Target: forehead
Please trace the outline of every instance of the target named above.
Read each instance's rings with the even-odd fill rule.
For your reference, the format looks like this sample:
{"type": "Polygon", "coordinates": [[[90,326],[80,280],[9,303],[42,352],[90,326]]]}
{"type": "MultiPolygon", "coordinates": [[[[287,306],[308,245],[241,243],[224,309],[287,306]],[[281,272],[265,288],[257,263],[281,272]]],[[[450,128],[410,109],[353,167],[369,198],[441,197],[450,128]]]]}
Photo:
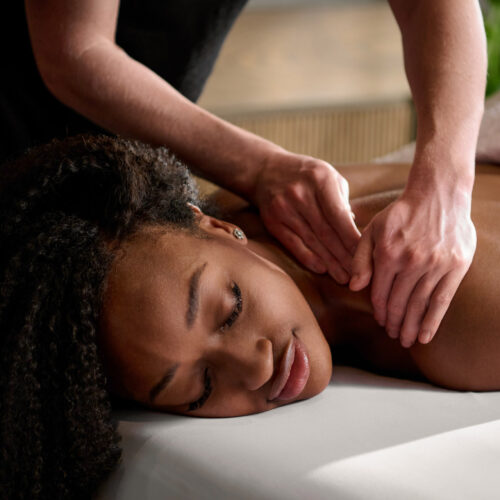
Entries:
{"type": "Polygon", "coordinates": [[[161,233],[140,235],[123,245],[118,253],[108,277],[108,284],[106,292],[105,304],[108,311],[115,318],[128,316],[130,321],[141,312],[142,322],[148,318],[154,318],[153,311],[159,307],[166,307],[170,304],[178,305],[179,300],[185,302],[185,298],[190,271],[203,257],[204,249],[203,240],[182,232],[172,231],[165,231],[161,233]]]}
{"type": "Polygon", "coordinates": [[[202,256],[203,240],[183,233],[178,234],[170,232],[162,235],[139,237],[124,244],[118,253],[108,277],[108,284],[104,298],[100,321],[100,341],[105,357],[116,372],[123,376],[134,366],[134,371],[146,363],[149,369],[164,368],[167,361],[166,357],[182,348],[182,334],[186,329],[185,321],[189,288],[189,277],[202,256]],[[168,352],[164,349],[166,334],[169,338],[169,347],[168,352]]]}

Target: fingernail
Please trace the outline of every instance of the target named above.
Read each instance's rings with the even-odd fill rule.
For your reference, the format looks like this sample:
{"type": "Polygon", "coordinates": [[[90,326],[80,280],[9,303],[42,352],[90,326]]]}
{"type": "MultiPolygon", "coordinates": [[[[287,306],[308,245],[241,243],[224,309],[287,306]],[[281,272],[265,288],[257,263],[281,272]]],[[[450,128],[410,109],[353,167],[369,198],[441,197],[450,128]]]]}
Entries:
{"type": "Polygon", "coordinates": [[[388,331],[387,329],[388,336],[393,339],[397,339],[399,335],[398,331],[393,329],[389,329],[388,331]]]}
{"type": "Polygon", "coordinates": [[[349,286],[353,289],[357,288],[361,283],[361,276],[356,274],[354,275],[353,275],[350,281],[350,285],[349,286]]]}
{"type": "Polygon", "coordinates": [[[426,344],[430,342],[431,338],[431,332],[429,331],[423,331],[420,337],[421,337],[421,343],[426,344]]]}
{"type": "Polygon", "coordinates": [[[334,278],[337,282],[341,284],[345,284],[349,282],[349,275],[342,269],[336,269],[333,271],[334,277],[334,278]]]}
{"type": "Polygon", "coordinates": [[[405,348],[410,348],[413,344],[415,342],[411,342],[413,341],[407,339],[403,339],[402,341],[401,339],[401,345],[405,348]]]}
{"type": "Polygon", "coordinates": [[[324,265],[320,262],[314,262],[311,267],[313,271],[319,274],[321,274],[325,273],[326,269],[324,265]]]}

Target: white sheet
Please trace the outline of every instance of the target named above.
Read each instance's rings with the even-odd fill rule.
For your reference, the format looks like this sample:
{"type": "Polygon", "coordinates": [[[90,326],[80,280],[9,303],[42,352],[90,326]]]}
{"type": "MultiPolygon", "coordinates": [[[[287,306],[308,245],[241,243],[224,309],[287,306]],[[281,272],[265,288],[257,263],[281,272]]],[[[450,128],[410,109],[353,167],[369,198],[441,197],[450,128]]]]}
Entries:
{"type": "Polygon", "coordinates": [[[331,383],[324,392],[312,399],[257,415],[226,419],[201,419],[147,412],[123,411],[118,414],[124,449],[123,462],[99,492],[98,500],[217,499],[332,499],[338,500],[377,499],[500,500],[500,392],[480,393],[447,391],[429,385],[378,376],[349,367],[336,367],[331,383]]]}

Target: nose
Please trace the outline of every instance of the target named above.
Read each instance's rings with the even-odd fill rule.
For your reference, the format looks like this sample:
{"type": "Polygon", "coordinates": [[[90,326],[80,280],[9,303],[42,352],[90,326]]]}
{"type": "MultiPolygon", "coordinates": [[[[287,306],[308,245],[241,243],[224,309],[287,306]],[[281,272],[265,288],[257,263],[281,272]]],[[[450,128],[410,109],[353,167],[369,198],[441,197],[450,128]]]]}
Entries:
{"type": "Polygon", "coordinates": [[[265,338],[258,338],[244,344],[237,342],[228,342],[219,350],[219,364],[221,369],[232,383],[241,385],[252,392],[258,389],[271,379],[274,371],[274,365],[272,347],[271,341],[265,338]]]}

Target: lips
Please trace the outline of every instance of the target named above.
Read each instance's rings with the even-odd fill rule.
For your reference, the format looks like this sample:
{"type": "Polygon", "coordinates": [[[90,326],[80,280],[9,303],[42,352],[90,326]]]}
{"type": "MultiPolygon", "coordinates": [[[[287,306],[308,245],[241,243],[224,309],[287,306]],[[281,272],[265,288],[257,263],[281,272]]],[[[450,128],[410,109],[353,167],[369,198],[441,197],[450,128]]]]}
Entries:
{"type": "Polygon", "coordinates": [[[309,359],[304,345],[300,339],[294,333],[286,348],[280,363],[279,370],[273,383],[270,390],[269,400],[274,401],[286,401],[297,397],[303,390],[309,377],[310,370],[309,359]]]}

